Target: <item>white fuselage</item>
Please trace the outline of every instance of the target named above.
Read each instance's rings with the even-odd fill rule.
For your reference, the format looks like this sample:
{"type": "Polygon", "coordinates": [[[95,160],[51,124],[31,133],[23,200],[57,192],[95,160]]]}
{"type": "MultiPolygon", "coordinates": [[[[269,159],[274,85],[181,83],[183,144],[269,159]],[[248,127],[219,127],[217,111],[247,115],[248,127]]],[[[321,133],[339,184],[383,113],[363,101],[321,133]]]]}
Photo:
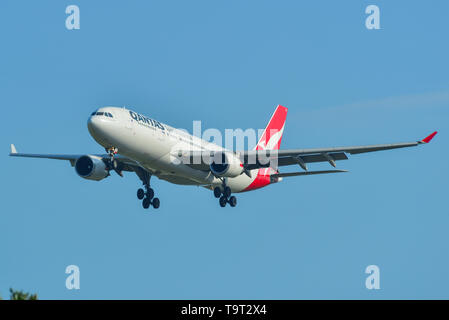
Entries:
{"type": "MultiPolygon", "coordinates": [[[[185,164],[174,161],[179,150],[206,151],[229,151],[219,146],[150,118],[141,115],[125,108],[109,107],[97,109],[97,114],[102,112],[113,116],[93,115],[88,119],[88,129],[93,138],[101,145],[106,148],[116,147],[121,155],[133,160],[159,178],[177,184],[206,186],[211,189],[215,186],[222,186],[222,181],[213,175],[210,170],[199,170],[185,164]]],[[[265,186],[270,183],[271,168],[251,170],[251,178],[244,173],[234,178],[226,178],[226,184],[235,192],[247,191],[265,186]]]]}

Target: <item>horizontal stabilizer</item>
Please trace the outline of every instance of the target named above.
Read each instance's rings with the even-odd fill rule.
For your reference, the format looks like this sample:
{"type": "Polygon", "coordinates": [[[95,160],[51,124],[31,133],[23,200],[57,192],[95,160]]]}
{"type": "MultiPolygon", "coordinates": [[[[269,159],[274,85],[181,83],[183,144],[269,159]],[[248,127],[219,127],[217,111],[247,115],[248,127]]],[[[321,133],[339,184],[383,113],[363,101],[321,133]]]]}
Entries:
{"type": "Polygon", "coordinates": [[[310,175],[321,174],[334,173],[349,172],[346,170],[326,170],[322,171],[315,171],[299,172],[283,173],[273,174],[270,176],[275,177],[288,177],[297,176],[310,175]]]}

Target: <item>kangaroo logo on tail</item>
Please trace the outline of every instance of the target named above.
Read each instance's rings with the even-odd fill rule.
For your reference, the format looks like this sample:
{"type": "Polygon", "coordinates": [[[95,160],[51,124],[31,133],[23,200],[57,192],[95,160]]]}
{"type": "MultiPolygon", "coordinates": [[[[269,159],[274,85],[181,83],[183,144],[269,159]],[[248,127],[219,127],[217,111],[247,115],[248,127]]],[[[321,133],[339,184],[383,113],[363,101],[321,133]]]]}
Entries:
{"type": "Polygon", "coordinates": [[[287,114],[288,108],[278,105],[270,120],[261,137],[255,149],[258,150],[279,150],[281,143],[283,132],[287,114]]]}

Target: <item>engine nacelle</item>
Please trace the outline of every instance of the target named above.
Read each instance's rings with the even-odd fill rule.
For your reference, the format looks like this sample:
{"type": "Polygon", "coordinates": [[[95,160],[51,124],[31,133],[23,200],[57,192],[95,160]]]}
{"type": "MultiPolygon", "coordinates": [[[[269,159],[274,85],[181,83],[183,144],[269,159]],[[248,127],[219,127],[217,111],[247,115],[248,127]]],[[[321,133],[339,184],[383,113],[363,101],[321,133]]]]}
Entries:
{"type": "Polygon", "coordinates": [[[210,165],[210,169],[214,175],[222,177],[236,177],[240,175],[244,172],[244,168],[242,163],[238,157],[231,153],[227,152],[219,152],[215,154],[210,165]]]}
{"type": "Polygon", "coordinates": [[[107,177],[109,173],[106,165],[101,158],[86,155],[77,159],[75,165],[75,169],[78,175],[82,178],[92,180],[99,181],[107,177]]]}

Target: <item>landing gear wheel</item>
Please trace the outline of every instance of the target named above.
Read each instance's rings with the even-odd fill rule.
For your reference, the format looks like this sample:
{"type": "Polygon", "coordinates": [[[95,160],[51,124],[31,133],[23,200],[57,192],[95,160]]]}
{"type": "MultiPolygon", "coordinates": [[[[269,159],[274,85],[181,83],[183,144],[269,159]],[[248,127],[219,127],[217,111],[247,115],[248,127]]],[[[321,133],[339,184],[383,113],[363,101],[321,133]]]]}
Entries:
{"type": "Polygon", "coordinates": [[[232,192],[230,187],[226,186],[225,188],[224,186],[224,191],[223,193],[226,198],[229,198],[231,194],[231,192],[232,192]]]}
{"type": "Polygon", "coordinates": [[[151,172],[144,169],[145,168],[137,167],[133,169],[137,175],[143,183],[143,187],[138,189],[137,193],[137,197],[142,200],[142,206],[146,209],[152,206],[156,209],[160,207],[160,202],[159,198],[155,198],[155,192],[150,186],[150,182],[152,174],[151,172]]]}
{"type": "Polygon", "coordinates": [[[141,189],[141,188],[137,190],[137,197],[140,201],[141,200],[145,197],[145,193],[143,189],[141,189]]]}
{"type": "Polygon", "coordinates": [[[219,203],[221,207],[225,207],[227,202],[227,198],[223,196],[221,198],[220,196],[219,203]]]}
{"type": "Polygon", "coordinates": [[[214,197],[219,198],[219,203],[221,207],[225,207],[228,202],[232,206],[230,207],[235,207],[237,203],[237,200],[235,196],[231,196],[232,191],[230,187],[226,185],[226,180],[225,178],[215,177],[219,179],[220,179],[222,183],[222,187],[217,186],[213,189],[214,193],[214,197]]]}
{"type": "Polygon", "coordinates": [[[147,195],[147,196],[150,200],[153,199],[154,195],[154,190],[152,188],[148,188],[146,195],[147,195]]]}
{"type": "Polygon", "coordinates": [[[231,196],[229,199],[229,204],[232,206],[230,207],[235,207],[237,203],[237,200],[235,196],[231,196]]]}
{"type": "Polygon", "coordinates": [[[216,198],[220,198],[222,193],[220,187],[215,187],[214,190],[214,195],[216,198]]]}
{"type": "Polygon", "coordinates": [[[144,209],[148,209],[151,203],[151,200],[148,198],[144,198],[142,202],[142,205],[144,209]]]}
{"type": "Polygon", "coordinates": [[[117,170],[119,165],[118,164],[117,160],[113,159],[112,158],[111,165],[113,170],[117,170]]]}
{"type": "Polygon", "coordinates": [[[160,204],[160,202],[159,198],[154,198],[152,202],[152,204],[155,209],[159,208],[160,204]]]}

